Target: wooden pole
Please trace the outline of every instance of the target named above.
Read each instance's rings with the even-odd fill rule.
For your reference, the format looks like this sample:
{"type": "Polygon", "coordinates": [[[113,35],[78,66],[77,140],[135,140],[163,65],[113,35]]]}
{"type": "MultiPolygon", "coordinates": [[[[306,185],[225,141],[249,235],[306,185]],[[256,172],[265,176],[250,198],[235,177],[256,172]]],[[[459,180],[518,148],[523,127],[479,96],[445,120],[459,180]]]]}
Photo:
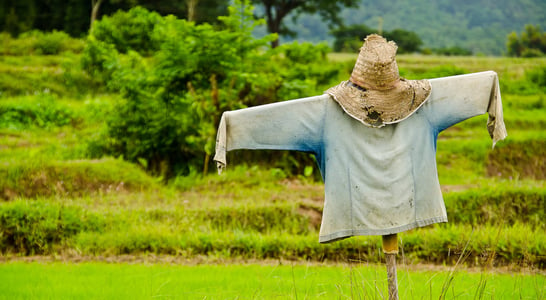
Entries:
{"type": "Polygon", "coordinates": [[[396,260],[396,256],[398,252],[398,243],[397,234],[391,234],[382,236],[383,251],[385,254],[387,271],[389,300],[398,300],[398,288],[397,281],[396,260]]]}

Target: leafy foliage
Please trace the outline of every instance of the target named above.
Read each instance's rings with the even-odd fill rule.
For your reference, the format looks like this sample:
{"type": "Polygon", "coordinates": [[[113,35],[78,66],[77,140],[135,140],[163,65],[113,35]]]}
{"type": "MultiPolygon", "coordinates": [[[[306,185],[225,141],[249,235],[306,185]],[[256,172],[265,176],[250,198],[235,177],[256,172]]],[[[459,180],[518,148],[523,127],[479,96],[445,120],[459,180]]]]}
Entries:
{"type": "MultiPolygon", "coordinates": [[[[342,7],[354,7],[359,2],[356,0],[329,1],[328,0],[316,1],[272,1],[254,0],[253,3],[259,4],[263,5],[264,12],[262,16],[267,19],[267,29],[269,33],[273,33],[283,35],[295,36],[297,33],[289,29],[283,21],[290,12],[295,20],[301,13],[319,13],[321,16],[323,21],[327,23],[341,25],[343,19],[338,16],[338,15],[342,7]]],[[[278,40],[274,40],[272,43],[273,48],[278,46],[278,40]]]]}
{"type": "Polygon", "coordinates": [[[362,45],[362,42],[365,37],[370,34],[376,32],[375,30],[363,24],[355,24],[353,25],[340,27],[336,29],[332,30],[332,34],[335,38],[333,45],[333,50],[337,52],[353,52],[358,51],[362,45]]]}
{"type": "Polygon", "coordinates": [[[132,162],[138,162],[154,174],[170,177],[175,174],[187,174],[200,167],[206,173],[214,145],[216,130],[222,111],[314,94],[317,87],[331,81],[340,72],[334,67],[324,69],[320,63],[324,60],[329,49],[326,45],[294,44],[274,51],[268,50],[267,43],[276,38],[274,34],[256,40],[252,35],[253,29],[264,21],[254,20],[252,5],[237,2],[229,11],[231,15],[219,18],[224,25],[219,29],[207,24],[198,25],[171,16],[161,17],[142,8],[136,8],[126,13],[122,12],[98,22],[90,36],[82,60],[83,67],[96,79],[106,83],[110,90],[122,92],[124,100],[118,104],[108,122],[107,136],[102,138],[104,152],[110,155],[121,156],[132,162]],[[146,28],[131,39],[138,42],[131,44],[125,43],[125,39],[112,38],[124,35],[125,28],[146,28]],[[133,14],[140,16],[137,25],[132,25],[133,14]]]}
{"type": "Polygon", "coordinates": [[[537,57],[544,56],[546,52],[546,33],[541,30],[540,26],[535,26],[527,24],[524,29],[519,38],[516,32],[510,33],[507,38],[507,48],[509,56],[524,57],[537,57]]]}
{"type": "Polygon", "coordinates": [[[42,32],[37,30],[33,30],[20,35],[17,39],[12,38],[10,34],[6,33],[0,33],[0,54],[5,55],[15,55],[19,56],[26,55],[55,55],[67,52],[78,53],[82,51],[84,46],[83,41],[71,37],[63,31],[42,32]]]}
{"type": "Polygon", "coordinates": [[[90,17],[92,10],[92,5],[99,1],[98,18],[116,13],[119,10],[128,10],[139,5],[162,15],[173,15],[183,18],[190,18],[199,23],[207,22],[211,23],[216,21],[217,16],[225,14],[229,1],[219,0],[193,0],[194,5],[191,10],[188,1],[164,0],[112,0],[90,1],[62,0],[50,0],[46,1],[34,0],[20,0],[18,1],[8,1],[0,2],[0,31],[9,33],[15,36],[34,29],[45,31],[51,31],[56,30],[63,31],[74,37],[80,37],[88,33],[90,25],[90,17]]]}
{"type": "Polygon", "coordinates": [[[33,99],[26,101],[22,99],[17,99],[14,101],[4,101],[0,102],[0,126],[6,128],[27,128],[33,126],[44,128],[58,126],[62,126],[70,124],[76,124],[79,122],[78,118],[70,108],[64,105],[57,103],[55,97],[50,94],[42,94],[41,99],[37,101],[33,99]]]}
{"type": "MultiPolygon", "coordinates": [[[[343,26],[332,31],[332,35],[335,37],[333,49],[337,52],[358,52],[365,37],[370,34],[379,32],[363,24],[356,24],[358,25],[343,26]]],[[[393,29],[395,30],[383,32],[382,35],[389,40],[395,41],[398,47],[397,54],[418,52],[423,42],[416,33],[400,29],[393,29]]]]}
{"type": "Polygon", "coordinates": [[[131,50],[137,51],[142,54],[147,54],[152,52],[158,50],[158,46],[156,42],[151,36],[155,27],[164,20],[158,13],[152,12],[138,6],[128,11],[119,11],[112,15],[103,17],[100,22],[95,23],[93,27],[91,36],[97,40],[113,46],[120,53],[126,53],[131,50]]]}
{"type": "Polygon", "coordinates": [[[461,47],[459,46],[454,46],[450,47],[434,49],[433,48],[432,52],[440,55],[449,56],[465,56],[472,55],[472,51],[461,47]]]}
{"type": "MultiPolygon", "coordinates": [[[[203,149],[211,153],[213,135],[221,110],[219,87],[230,85],[235,89],[238,77],[234,71],[242,69],[243,59],[249,56],[263,44],[252,40],[248,31],[215,30],[211,25],[197,25],[171,16],[163,18],[142,8],[136,8],[126,13],[120,12],[111,18],[97,23],[97,31],[93,30],[83,61],[89,71],[94,72],[114,90],[119,91],[124,95],[125,100],[117,106],[115,115],[108,120],[108,143],[104,148],[111,154],[120,155],[133,162],[140,162],[154,173],[168,176],[174,171],[189,172],[191,166],[198,165],[203,158],[203,149]],[[124,38],[112,38],[123,35],[124,28],[133,28],[133,15],[139,15],[142,31],[132,32],[134,44],[126,44],[124,38]],[[149,64],[143,54],[153,55],[149,64]],[[126,26],[115,26],[126,22],[126,26]],[[100,32],[111,32],[107,36],[100,32]]],[[[226,27],[238,27],[235,14],[231,19],[225,18],[226,27]]]]}
{"type": "Polygon", "coordinates": [[[83,196],[95,193],[105,193],[115,191],[140,190],[157,187],[157,183],[138,167],[123,161],[113,159],[61,161],[52,161],[42,157],[36,157],[22,161],[3,163],[0,169],[0,198],[8,200],[19,197],[34,198],[38,197],[59,196],[72,197],[83,196]]]}
{"type": "Polygon", "coordinates": [[[66,242],[67,239],[80,232],[85,230],[100,231],[102,228],[102,223],[98,216],[83,212],[80,207],[68,206],[38,202],[32,203],[20,201],[0,206],[0,251],[5,252],[10,251],[30,255],[50,253],[54,247],[66,242]]]}

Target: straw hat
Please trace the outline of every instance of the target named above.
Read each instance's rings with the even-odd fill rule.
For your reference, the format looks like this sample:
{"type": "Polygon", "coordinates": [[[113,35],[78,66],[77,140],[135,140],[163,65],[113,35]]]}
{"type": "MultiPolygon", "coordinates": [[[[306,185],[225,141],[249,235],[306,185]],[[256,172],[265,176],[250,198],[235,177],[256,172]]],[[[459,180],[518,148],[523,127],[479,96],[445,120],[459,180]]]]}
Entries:
{"type": "Polygon", "coordinates": [[[382,127],[388,124],[398,123],[413,114],[427,99],[431,91],[431,86],[428,80],[407,80],[399,76],[398,68],[395,58],[397,46],[393,41],[388,41],[375,33],[366,37],[349,80],[327,90],[326,93],[332,96],[350,116],[371,127],[382,127]]]}

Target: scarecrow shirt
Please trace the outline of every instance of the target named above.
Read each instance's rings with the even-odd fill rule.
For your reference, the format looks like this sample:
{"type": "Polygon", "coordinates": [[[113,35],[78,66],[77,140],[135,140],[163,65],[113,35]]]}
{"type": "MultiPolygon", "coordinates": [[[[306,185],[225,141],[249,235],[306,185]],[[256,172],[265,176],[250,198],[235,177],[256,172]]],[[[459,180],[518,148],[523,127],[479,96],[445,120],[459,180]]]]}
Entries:
{"type": "Polygon", "coordinates": [[[488,127],[494,143],[506,136],[502,114],[502,106],[496,73],[492,71],[478,73],[431,79],[432,92],[425,103],[415,112],[403,121],[378,128],[372,128],[347,115],[338,103],[328,94],[253,107],[224,113],[218,129],[215,160],[218,164],[220,173],[226,164],[226,151],[237,149],[264,149],[293,150],[314,153],[325,185],[325,198],[319,242],[323,243],[358,235],[382,235],[391,234],[439,222],[448,222],[438,178],[435,155],[438,134],[447,128],[468,118],[489,112],[488,127]]]}

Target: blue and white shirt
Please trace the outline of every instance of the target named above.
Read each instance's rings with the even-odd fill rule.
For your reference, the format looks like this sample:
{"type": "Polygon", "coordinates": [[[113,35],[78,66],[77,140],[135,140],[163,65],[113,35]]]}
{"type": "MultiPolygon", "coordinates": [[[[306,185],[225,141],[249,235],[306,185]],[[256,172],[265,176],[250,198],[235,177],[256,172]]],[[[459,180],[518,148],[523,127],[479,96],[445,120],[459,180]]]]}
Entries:
{"type": "Polygon", "coordinates": [[[224,113],[218,130],[215,160],[221,170],[226,164],[226,151],[237,149],[263,149],[294,150],[314,153],[325,185],[325,198],[319,242],[323,243],[358,235],[382,235],[391,234],[439,222],[447,222],[447,216],[438,178],[436,162],[436,142],[439,133],[449,127],[473,116],[489,113],[488,127],[494,143],[506,137],[502,113],[502,106],[497,74],[491,71],[440,78],[430,80],[432,91],[425,104],[403,121],[380,128],[369,127],[348,115],[328,94],[253,107],[224,113]]]}

